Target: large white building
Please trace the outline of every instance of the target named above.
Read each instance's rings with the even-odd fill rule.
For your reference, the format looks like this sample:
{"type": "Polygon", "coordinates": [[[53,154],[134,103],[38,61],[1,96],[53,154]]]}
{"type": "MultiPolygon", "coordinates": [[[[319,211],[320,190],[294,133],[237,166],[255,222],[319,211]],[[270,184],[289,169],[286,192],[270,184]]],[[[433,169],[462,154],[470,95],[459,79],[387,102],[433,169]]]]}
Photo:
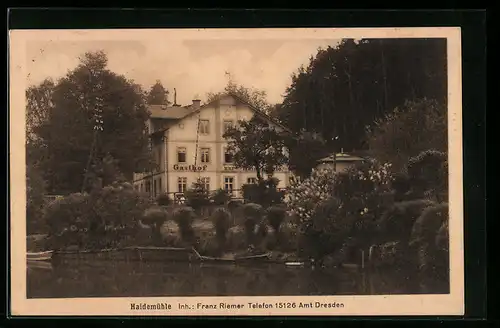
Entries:
{"type": "MultiPolygon", "coordinates": [[[[148,125],[153,153],[157,164],[157,169],[149,173],[134,174],[134,185],[136,189],[149,193],[152,197],[156,197],[162,193],[167,193],[171,196],[181,194],[191,187],[199,178],[204,184],[207,190],[213,191],[221,188],[231,193],[236,197],[242,197],[240,192],[242,185],[256,182],[256,170],[244,170],[236,168],[233,163],[231,153],[226,151],[228,143],[223,136],[224,132],[240,120],[248,120],[257,115],[271,124],[278,130],[287,129],[266,115],[233,94],[226,94],[209,103],[201,105],[199,100],[193,100],[192,104],[184,106],[149,105],[151,114],[148,125]]],[[[284,167],[273,174],[279,181],[278,189],[289,186],[290,172],[284,167]]]]}

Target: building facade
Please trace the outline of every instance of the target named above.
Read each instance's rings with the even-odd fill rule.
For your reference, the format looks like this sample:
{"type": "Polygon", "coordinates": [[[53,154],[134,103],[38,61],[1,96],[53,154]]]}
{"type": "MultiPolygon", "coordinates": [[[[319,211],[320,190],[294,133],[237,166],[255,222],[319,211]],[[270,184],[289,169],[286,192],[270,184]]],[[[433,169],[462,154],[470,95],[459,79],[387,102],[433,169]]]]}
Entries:
{"type": "MultiPolygon", "coordinates": [[[[255,170],[245,170],[235,167],[231,153],[227,151],[228,141],[222,136],[228,128],[234,126],[240,120],[249,120],[256,114],[271,124],[278,130],[287,129],[234,95],[227,94],[210,103],[201,105],[199,100],[194,100],[190,106],[180,106],[176,105],[169,107],[161,105],[150,105],[151,116],[148,122],[151,144],[157,168],[148,173],[134,174],[134,185],[136,189],[148,193],[154,198],[163,193],[178,196],[191,188],[194,182],[201,181],[204,185],[206,190],[214,191],[218,189],[224,189],[235,197],[241,197],[241,189],[244,184],[255,183],[257,178],[255,170]]],[[[290,172],[286,166],[274,173],[274,177],[279,180],[278,188],[283,188],[289,186],[290,172]]]]}

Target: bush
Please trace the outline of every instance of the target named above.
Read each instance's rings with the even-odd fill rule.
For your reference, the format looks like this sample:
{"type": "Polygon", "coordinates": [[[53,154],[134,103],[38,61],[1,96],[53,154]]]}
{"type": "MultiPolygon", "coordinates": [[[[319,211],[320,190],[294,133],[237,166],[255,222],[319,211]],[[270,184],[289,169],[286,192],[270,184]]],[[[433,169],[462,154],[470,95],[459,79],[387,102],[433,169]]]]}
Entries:
{"type": "Polygon", "coordinates": [[[45,192],[45,183],[40,171],[31,165],[27,165],[26,168],[26,221],[27,235],[31,234],[47,232],[46,221],[45,223],[43,213],[45,202],[44,198],[45,192]]]}
{"type": "Polygon", "coordinates": [[[227,242],[226,244],[228,248],[232,251],[236,251],[246,249],[248,245],[247,242],[245,229],[241,226],[234,226],[228,229],[227,238],[227,242]]]}
{"type": "Polygon", "coordinates": [[[268,208],[266,212],[267,222],[268,220],[269,225],[273,228],[276,239],[277,244],[281,246],[281,226],[286,217],[287,213],[286,208],[282,206],[278,206],[276,205],[268,208]]]}
{"type": "Polygon", "coordinates": [[[212,214],[211,219],[214,224],[215,228],[218,245],[220,250],[222,250],[226,247],[227,234],[230,224],[232,220],[231,215],[226,209],[222,208],[217,208],[212,214]]]}
{"type": "Polygon", "coordinates": [[[157,245],[162,245],[162,238],[161,229],[163,225],[167,219],[167,214],[164,209],[158,206],[154,206],[149,208],[145,211],[141,221],[145,224],[150,226],[153,234],[153,242],[157,245]]]}
{"type": "Polygon", "coordinates": [[[408,201],[396,203],[384,213],[377,223],[378,237],[380,242],[389,242],[398,241],[407,245],[410,239],[414,223],[415,223],[425,209],[435,205],[435,203],[429,200],[414,200],[412,201],[408,201]]]}
{"type": "Polygon", "coordinates": [[[223,189],[219,189],[214,192],[214,194],[210,197],[210,201],[215,205],[220,205],[218,206],[224,205],[229,201],[231,200],[231,196],[224,190],[223,189]]]}
{"type": "Polygon", "coordinates": [[[175,221],[178,225],[181,237],[184,243],[190,246],[193,246],[195,242],[195,234],[192,225],[196,217],[195,211],[189,207],[181,207],[175,209],[173,215],[175,221]]]}
{"type": "Polygon", "coordinates": [[[157,198],[157,204],[160,206],[168,206],[172,204],[172,200],[169,196],[169,195],[165,193],[161,193],[157,198]]]}
{"type": "Polygon", "coordinates": [[[437,274],[441,277],[449,270],[448,247],[447,229],[448,223],[448,204],[445,203],[434,206],[425,209],[417,220],[413,226],[410,242],[410,246],[418,251],[418,262],[420,269],[424,272],[429,272],[433,274],[437,274]]]}
{"type": "Polygon", "coordinates": [[[299,243],[300,251],[306,256],[318,261],[322,261],[324,257],[339,250],[346,239],[350,230],[351,224],[349,218],[339,215],[340,201],[333,197],[330,198],[318,204],[311,216],[309,220],[303,222],[299,227],[300,238],[299,243]]]}
{"type": "Polygon", "coordinates": [[[418,155],[409,159],[407,167],[409,177],[410,177],[412,187],[414,188],[416,192],[428,192],[440,202],[440,195],[447,191],[448,181],[447,153],[434,150],[427,150],[422,152],[418,155]]]}
{"type": "Polygon", "coordinates": [[[192,188],[186,191],[185,194],[186,201],[186,205],[194,209],[196,213],[200,214],[201,209],[205,206],[209,205],[210,203],[209,195],[207,190],[205,190],[204,186],[201,182],[197,181],[198,182],[194,182],[192,188]]]}
{"type": "Polygon", "coordinates": [[[277,190],[277,186],[279,181],[275,178],[268,178],[270,179],[260,181],[256,184],[247,184],[243,185],[242,189],[243,193],[243,197],[247,203],[255,203],[267,208],[268,207],[277,204],[283,203],[284,197],[284,192],[277,190]]]}
{"type": "Polygon", "coordinates": [[[310,177],[300,182],[296,182],[291,185],[286,200],[287,206],[293,211],[298,223],[308,221],[312,214],[316,205],[321,202],[328,199],[333,194],[334,182],[336,175],[332,167],[320,170],[313,170],[310,177]]]}
{"type": "Polygon", "coordinates": [[[83,193],[75,193],[57,200],[50,204],[45,211],[45,217],[50,228],[51,239],[55,248],[65,248],[71,246],[77,246],[84,249],[99,249],[117,247],[131,241],[133,236],[137,233],[137,228],[145,210],[149,205],[148,199],[133,189],[130,184],[115,184],[117,185],[94,190],[91,194],[83,193]]]}
{"type": "Polygon", "coordinates": [[[261,205],[252,203],[247,203],[249,204],[244,204],[242,209],[244,218],[244,225],[248,244],[251,245],[255,243],[256,232],[255,230],[256,226],[262,222],[264,211],[261,205]]]}
{"type": "MultiPolygon", "coordinates": [[[[87,245],[82,245],[82,235],[98,228],[98,222],[91,212],[90,196],[85,193],[75,193],[51,202],[45,209],[44,218],[48,225],[49,229],[49,236],[51,247],[56,250],[72,246],[83,247],[87,245]]],[[[95,241],[101,240],[97,236],[94,236],[95,241]]]]}

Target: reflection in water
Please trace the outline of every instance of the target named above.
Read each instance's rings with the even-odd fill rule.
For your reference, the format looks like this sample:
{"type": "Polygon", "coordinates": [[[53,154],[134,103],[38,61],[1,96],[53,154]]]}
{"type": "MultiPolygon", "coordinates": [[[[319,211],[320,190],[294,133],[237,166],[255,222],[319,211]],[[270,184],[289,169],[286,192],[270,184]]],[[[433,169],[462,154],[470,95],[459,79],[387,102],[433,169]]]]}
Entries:
{"type": "MultiPolygon", "coordinates": [[[[305,268],[288,268],[279,264],[256,266],[214,265],[179,263],[168,264],[135,262],[110,262],[100,261],[95,263],[83,262],[64,263],[52,266],[50,264],[40,265],[28,263],[27,286],[27,298],[105,297],[201,296],[309,295],[407,294],[429,292],[428,288],[423,288],[421,280],[409,279],[405,274],[396,272],[362,273],[348,269],[324,270],[305,268]]],[[[447,293],[446,288],[433,286],[432,293],[447,293]]]]}

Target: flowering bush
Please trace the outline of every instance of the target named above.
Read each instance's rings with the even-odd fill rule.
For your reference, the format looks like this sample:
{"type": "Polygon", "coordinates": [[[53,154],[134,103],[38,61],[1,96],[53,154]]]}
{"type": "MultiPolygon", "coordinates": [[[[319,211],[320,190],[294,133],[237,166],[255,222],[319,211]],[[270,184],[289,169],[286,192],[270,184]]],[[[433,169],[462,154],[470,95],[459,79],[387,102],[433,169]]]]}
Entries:
{"type": "Polygon", "coordinates": [[[319,170],[313,170],[310,177],[300,182],[293,181],[289,189],[286,199],[287,206],[294,212],[295,216],[299,221],[298,224],[308,221],[311,217],[317,204],[328,199],[333,194],[334,182],[336,175],[333,169],[327,168],[319,170]]]}
{"type": "MultiPolygon", "coordinates": [[[[393,178],[390,163],[380,163],[374,160],[367,160],[350,167],[345,172],[335,172],[331,169],[315,170],[309,178],[300,183],[294,184],[290,189],[287,205],[298,219],[297,223],[302,234],[306,235],[304,247],[311,246],[313,253],[322,248],[333,251],[337,250],[349,239],[349,247],[368,248],[372,243],[376,226],[375,221],[387,207],[393,204],[393,197],[391,191],[391,182],[393,178]]],[[[328,254],[314,254],[323,256],[328,254]]]]}

